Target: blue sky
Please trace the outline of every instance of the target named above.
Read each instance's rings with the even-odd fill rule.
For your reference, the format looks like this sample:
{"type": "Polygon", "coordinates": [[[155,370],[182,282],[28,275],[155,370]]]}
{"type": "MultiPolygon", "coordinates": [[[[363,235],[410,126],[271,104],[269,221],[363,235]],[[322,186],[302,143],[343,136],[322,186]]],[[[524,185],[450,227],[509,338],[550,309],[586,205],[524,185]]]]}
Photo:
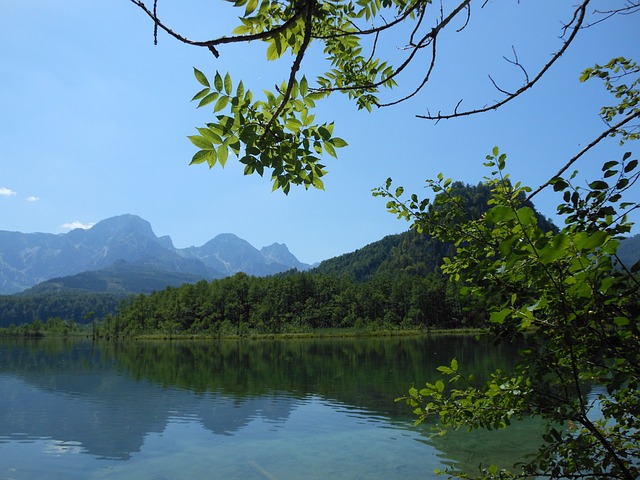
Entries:
{"type": "MultiPolygon", "coordinates": [[[[522,77],[502,59],[516,49],[520,61],[533,73],[560,44],[561,20],[566,20],[570,2],[543,0],[532,2],[488,2],[485,8],[472,10],[470,28],[441,40],[437,68],[432,83],[412,102],[367,114],[340,97],[319,108],[318,117],[336,120],[335,133],[349,142],[337,159],[327,158],[326,191],[295,189],[288,195],[272,191],[269,177],[243,177],[240,165],[230,160],[225,169],[188,165],[195,148],[186,138],[212,114],[188,101],[200,89],[193,76],[193,66],[210,74],[218,68],[257,91],[284,80],[289,66],[281,62],[266,62],[264,45],[256,44],[249,49],[223,48],[217,60],[205,49],[185,46],[161,33],[154,47],[152,23],[128,0],[0,1],[0,230],[61,233],[127,212],[148,219],[157,235],[170,235],[178,248],[202,244],[220,233],[234,233],[259,248],[274,242],[286,243],[299,260],[310,263],[355,250],[386,235],[406,230],[408,226],[385,211],[384,200],[371,197],[371,189],[383,184],[388,176],[411,192],[423,193],[424,180],[442,174],[474,184],[488,173],[482,163],[495,144],[508,154],[508,168],[513,178],[535,187],[550,178],[560,166],[604,129],[596,112],[611,101],[598,82],[579,83],[579,73],[585,68],[620,55],[637,58],[640,33],[635,17],[618,17],[587,29],[538,87],[497,112],[435,124],[415,118],[416,114],[450,109],[463,97],[465,106],[478,106],[500,97],[486,76],[490,74],[505,88],[517,88],[522,77]]],[[[158,14],[169,24],[193,39],[206,39],[229,33],[235,25],[224,1],[158,1],[158,14]]],[[[593,179],[603,161],[622,157],[616,141],[609,141],[575,167],[593,179]]],[[[535,200],[543,214],[553,217],[558,199],[550,191],[535,200]]],[[[316,53],[306,61],[316,71],[323,59],[316,53]]],[[[592,8],[608,9],[611,2],[595,1],[592,8]]],[[[625,148],[637,154],[637,146],[629,143],[625,148]]],[[[389,51],[399,53],[391,37],[389,51]]]]}

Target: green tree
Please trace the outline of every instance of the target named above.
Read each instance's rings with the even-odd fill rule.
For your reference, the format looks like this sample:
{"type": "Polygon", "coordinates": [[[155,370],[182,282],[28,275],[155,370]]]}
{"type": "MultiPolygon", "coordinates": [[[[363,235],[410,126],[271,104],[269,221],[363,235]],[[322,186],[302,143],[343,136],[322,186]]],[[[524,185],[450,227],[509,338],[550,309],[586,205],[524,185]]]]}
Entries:
{"type": "Polygon", "coordinates": [[[446,259],[443,268],[453,281],[464,284],[463,294],[489,304],[490,332],[498,342],[516,338],[526,345],[513,372],[496,372],[491,380],[480,386],[458,369],[457,361],[439,369],[447,378],[412,389],[406,399],[422,420],[430,415],[439,415],[444,431],[461,427],[494,429],[507,427],[513,419],[533,415],[548,419],[548,429],[537,456],[511,471],[488,465],[478,478],[518,478],[532,474],[552,478],[638,478],[640,471],[640,280],[615,256],[620,237],[631,229],[625,213],[640,207],[638,201],[625,202],[622,195],[639,180],[638,161],[625,152],[620,160],[605,163],[601,179],[590,182],[586,188],[573,186],[570,181],[557,176],[550,182],[563,197],[558,209],[567,218],[561,231],[545,231],[527,201],[531,189],[511,182],[505,171],[507,158],[496,147],[485,163],[493,171],[487,182],[493,191],[485,215],[472,216],[450,180],[440,179],[428,183],[437,195],[433,201],[412,198],[401,202],[401,190],[391,190],[390,182],[376,193],[389,198],[388,209],[413,223],[413,227],[455,244],[455,255],[446,259]]]}
{"type": "MultiPolygon", "coordinates": [[[[162,3],[158,0],[130,0],[135,5],[149,16],[155,25],[155,36],[161,30],[183,43],[210,50],[215,58],[223,55],[225,46],[263,43],[267,60],[285,63],[283,82],[256,95],[229,72],[216,71],[210,76],[195,68],[194,75],[201,88],[193,97],[198,107],[214,108],[212,118],[189,138],[198,149],[192,159],[192,164],[225,165],[231,153],[245,166],[245,174],[270,172],[274,188],[288,192],[292,185],[323,188],[322,178],[327,171],[321,159],[325,155],[334,157],[347,142],[334,134],[334,122],[317,122],[314,111],[319,103],[336,94],[344,94],[360,109],[387,108],[413,99],[436,74],[438,40],[461,31],[474,21],[473,9],[489,8],[485,0],[459,0],[440,5],[432,0],[305,0],[289,1],[267,0],[230,0],[220,3],[220,10],[233,10],[240,23],[230,35],[214,33],[211,39],[197,40],[172,29],[170,23],[161,20],[162,3]],[[391,90],[401,84],[404,93],[396,94],[391,90]]],[[[530,72],[521,64],[515,50],[513,59],[506,59],[517,76],[523,75],[519,87],[508,92],[494,83],[499,95],[496,101],[478,100],[485,106],[465,110],[454,104],[449,112],[417,115],[423,119],[436,121],[491,111],[511,102],[535,86],[564,55],[585,28],[619,15],[638,13],[640,5],[636,0],[615,0],[598,11],[593,0],[582,0],[565,10],[566,18],[559,18],[561,42],[545,64],[530,72]]],[[[212,20],[212,31],[224,26],[212,20]]],[[[614,109],[608,112],[612,121],[616,113],[614,109]]]]}
{"type": "MultiPolygon", "coordinates": [[[[478,477],[502,478],[538,475],[549,478],[639,478],[640,447],[639,342],[638,279],[615,256],[620,237],[630,231],[626,213],[639,207],[637,201],[626,202],[638,180],[637,161],[627,152],[614,161],[603,161],[602,178],[589,182],[586,188],[571,183],[576,178],[564,172],[607,137],[618,134],[622,143],[638,138],[640,68],[633,62],[616,56],[609,63],[584,70],[582,80],[600,78],[617,99],[599,113],[606,124],[604,132],[562,165],[557,175],[533,191],[507,178],[505,156],[496,149],[486,162],[493,172],[487,181],[492,193],[486,214],[470,212],[452,182],[441,177],[428,183],[437,196],[431,201],[414,195],[404,202],[402,188],[391,189],[391,180],[375,194],[389,197],[388,208],[418,229],[456,246],[442,269],[460,288],[455,293],[489,307],[490,331],[498,342],[516,337],[529,343],[513,372],[498,372],[482,386],[459,370],[457,360],[439,369],[449,382],[439,380],[411,390],[407,400],[421,417],[438,414],[444,428],[500,428],[525,415],[538,415],[551,422],[538,455],[511,472],[489,465],[478,477]],[[563,195],[558,210],[567,220],[560,232],[542,228],[527,201],[547,187],[563,195]]],[[[459,0],[452,5],[422,0],[294,1],[236,0],[231,3],[241,11],[240,24],[233,34],[196,42],[176,33],[157,16],[157,0],[149,8],[140,0],[130,0],[149,15],[156,26],[185,43],[207,48],[217,57],[225,44],[264,41],[268,60],[290,60],[290,68],[282,83],[259,99],[225,71],[209,76],[196,69],[195,75],[202,88],[192,99],[201,107],[213,105],[215,116],[190,139],[198,149],[191,163],[224,164],[230,152],[237,156],[248,174],[270,172],[274,188],[288,192],[292,185],[321,188],[326,167],[320,163],[322,154],[334,155],[347,142],[334,134],[334,123],[316,123],[313,112],[317,103],[336,93],[345,93],[360,109],[387,107],[411,100],[434,76],[438,39],[472,23],[471,5],[482,7],[486,1],[459,0]],[[302,64],[313,43],[319,43],[328,67],[312,81],[302,64]],[[379,44],[386,35],[402,46],[401,58],[384,58],[379,44]],[[412,84],[407,94],[388,100],[381,95],[399,83],[402,78],[412,84]],[[418,54],[426,52],[431,56],[426,60],[418,54]],[[416,65],[425,66],[416,76],[416,65]]],[[[639,13],[638,1],[609,2],[605,11],[598,11],[593,0],[580,0],[563,22],[561,45],[538,70],[529,75],[516,56],[509,61],[517,71],[527,73],[520,87],[510,92],[498,89],[504,96],[481,107],[420,116],[434,121],[494,111],[537,85],[555,63],[561,59],[584,28],[619,15],[639,13]]]]}

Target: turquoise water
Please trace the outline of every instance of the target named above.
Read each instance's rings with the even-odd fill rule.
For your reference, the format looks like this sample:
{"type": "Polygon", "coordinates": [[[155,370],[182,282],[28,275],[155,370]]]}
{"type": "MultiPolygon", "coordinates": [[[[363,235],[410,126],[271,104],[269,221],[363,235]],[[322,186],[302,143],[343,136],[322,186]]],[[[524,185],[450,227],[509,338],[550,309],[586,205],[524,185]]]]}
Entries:
{"type": "Polygon", "coordinates": [[[43,479],[364,479],[437,478],[433,471],[450,464],[476,467],[480,461],[512,461],[540,435],[535,425],[520,424],[510,435],[457,435],[433,440],[429,424],[414,426],[410,410],[392,399],[405,393],[413,381],[425,381],[453,353],[477,370],[509,362],[510,352],[476,344],[469,339],[454,337],[447,339],[326,340],[279,342],[144,343],[95,345],[85,342],[0,342],[0,480],[43,479]]]}

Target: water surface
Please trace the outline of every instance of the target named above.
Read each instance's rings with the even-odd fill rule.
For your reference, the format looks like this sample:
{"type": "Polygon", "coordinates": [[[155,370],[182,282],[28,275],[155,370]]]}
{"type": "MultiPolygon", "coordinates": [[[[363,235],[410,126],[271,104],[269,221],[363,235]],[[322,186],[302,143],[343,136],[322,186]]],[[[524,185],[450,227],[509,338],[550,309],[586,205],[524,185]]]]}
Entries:
{"type": "Polygon", "coordinates": [[[499,366],[509,366],[515,353],[506,346],[497,347],[475,342],[470,336],[449,337],[248,341],[94,343],[68,340],[0,340],[0,479],[194,479],[398,479],[413,476],[435,479],[434,469],[452,465],[474,468],[479,464],[511,461],[536,444],[541,433],[535,424],[519,424],[514,431],[477,435],[458,434],[433,439],[430,423],[414,426],[410,407],[393,401],[412,385],[435,380],[437,367],[457,357],[462,367],[481,377],[499,366]]]}

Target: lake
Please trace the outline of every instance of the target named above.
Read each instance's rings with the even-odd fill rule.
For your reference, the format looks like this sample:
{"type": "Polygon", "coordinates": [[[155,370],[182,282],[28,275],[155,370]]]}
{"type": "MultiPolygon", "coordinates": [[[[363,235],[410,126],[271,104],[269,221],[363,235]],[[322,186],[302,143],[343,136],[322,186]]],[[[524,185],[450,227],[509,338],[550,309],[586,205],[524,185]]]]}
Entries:
{"type": "Polygon", "coordinates": [[[96,343],[70,339],[0,339],[0,480],[47,479],[253,479],[260,480],[311,479],[372,479],[437,478],[433,471],[451,464],[475,470],[480,463],[512,462],[524,453],[534,451],[541,434],[538,424],[523,422],[506,431],[459,433],[433,438],[429,422],[416,426],[410,407],[393,399],[406,393],[411,386],[438,379],[436,367],[457,358],[461,367],[481,378],[497,367],[508,367],[515,359],[515,349],[506,345],[492,346],[462,335],[454,336],[276,340],[246,340],[96,343]]]}

